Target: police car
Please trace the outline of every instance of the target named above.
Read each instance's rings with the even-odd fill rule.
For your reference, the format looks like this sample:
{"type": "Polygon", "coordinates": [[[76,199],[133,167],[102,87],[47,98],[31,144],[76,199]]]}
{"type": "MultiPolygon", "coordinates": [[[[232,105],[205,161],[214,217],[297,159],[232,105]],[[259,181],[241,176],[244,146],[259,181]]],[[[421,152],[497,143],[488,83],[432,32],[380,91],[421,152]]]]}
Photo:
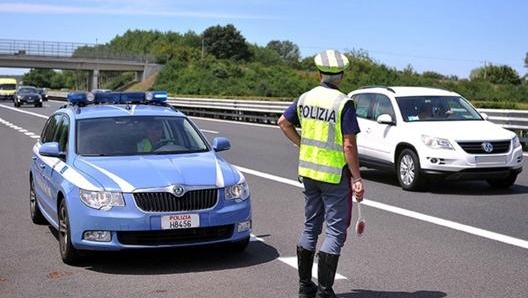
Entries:
{"type": "Polygon", "coordinates": [[[230,149],[229,139],[216,136],[210,143],[190,119],[166,102],[168,93],[162,91],[148,92],[113,92],[97,93],[75,92],[67,94],[68,103],[53,113],[46,122],[39,140],[33,147],[31,168],[29,174],[31,220],[37,224],[49,224],[58,231],[60,254],[65,263],[72,264],[80,261],[86,251],[103,251],[191,246],[223,243],[237,250],[244,250],[249,242],[252,223],[250,192],[245,178],[239,171],[220,156],[218,152],[230,149]]]}
{"type": "Polygon", "coordinates": [[[361,166],[394,171],[401,187],[406,190],[423,190],[431,180],[441,178],[447,180],[486,180],[492,187],[505,188],[513,185],[523,166],[523,153],[520,141],[514,132],[505,129],[487,120],[487,115],[481,114],[464,98],[460,94],[447,90],[435,88],[400,86],[389,87],[383,86],[373,86],[358,89],[348,94],[356,103],[356,112],[361,131],[357,138],[358,152],[361,166]]]}

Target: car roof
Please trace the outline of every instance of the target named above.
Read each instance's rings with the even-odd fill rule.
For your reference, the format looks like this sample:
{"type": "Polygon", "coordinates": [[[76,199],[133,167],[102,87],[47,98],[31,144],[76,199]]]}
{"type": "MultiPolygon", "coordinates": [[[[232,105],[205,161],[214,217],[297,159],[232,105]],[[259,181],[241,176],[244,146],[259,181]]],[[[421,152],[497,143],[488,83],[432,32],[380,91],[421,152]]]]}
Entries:
{"type": "Polygon", "coordinates": [[[96,105],[90,105],[82,107],[74,106],[64,106],[56,112],[63,111],[78,119],[88,119],[110,117],[137,116],[167,116],[186,117],[186,115],[179,111],[169,106],[165,106],[141,104],[100,104],[96,105]]]}
{"type": "Polygon", "coordinates": [[[440,88],[431,87],[409,86],[365,86],[350,93],[353,94],[357,93],[374,92],[378,92],[397,97],[404,96],[422,96],[426,95],[441,96],[460,96],[458,93],[448,90],[440,88]]]}

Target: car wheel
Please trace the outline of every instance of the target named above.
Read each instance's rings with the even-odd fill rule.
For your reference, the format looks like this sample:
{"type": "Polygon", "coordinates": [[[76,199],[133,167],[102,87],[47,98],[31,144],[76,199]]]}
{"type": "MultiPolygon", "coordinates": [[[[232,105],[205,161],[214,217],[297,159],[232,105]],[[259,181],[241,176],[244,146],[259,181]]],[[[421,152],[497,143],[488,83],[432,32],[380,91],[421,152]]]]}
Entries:
{"type": "Polygon", "coordinates": [[[231,251],[239,252],[244,251],[248,246],[250,241],[250,237],[248,237],[244,239],[236,242],[231,243],[230,248],[233,250],[231,251]]]}
{"type": "Polygon", "coordinates": [[[400,185],[404,190],[415,191],[423,189],[425,185],[425,179],[421,173],[421,169],[418,156],[413,150],[409,149],[403,149],[398,158],[397,165],[397,177],[400,185]]]}
{"type": "Polygon", "coordinates": [[[30,181],[29,204],[30,202],[30,213],[32,221],[35,224],[46,224],[47,222],[42,213],[38,205],[34,188],[34,182],[32,178],[30,181]]]}
{"type": "Polygon", "coordinates": [[[491,186],[495,188],[507,188],[513,185],[515,182],[518,175],[519,174],[510,174],[509,176],[503,179],[490,179],[486,180],[490,186],[491,186]]]}
{"type": "Polygon", "coordinates": [[[68,211],[67,210],[65,200],[62,200],[60,204],[58,215],[59,225],[58,236],[59,246],[61,257],[64,263],[69,264],[74,264],[78,262],[81,257],[77,249],[73,247],[71,240],[71,232],[70,228],[68,211]]]}

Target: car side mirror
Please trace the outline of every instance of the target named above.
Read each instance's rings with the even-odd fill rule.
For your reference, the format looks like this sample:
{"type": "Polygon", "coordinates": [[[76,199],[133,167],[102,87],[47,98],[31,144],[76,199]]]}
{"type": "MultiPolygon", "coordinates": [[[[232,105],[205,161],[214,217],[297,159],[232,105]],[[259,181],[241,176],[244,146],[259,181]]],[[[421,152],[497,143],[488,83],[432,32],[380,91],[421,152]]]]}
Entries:
{"type": "Polygon", "coordinates": [[[39,154],[43,156],[62,158],[66,157],[65,156],[64,153],[60,151],[59,144],[58,142],[48,142],[43,144],[42,144],[39,150],[39,154]]]}
{"type": "Polygon", "coordinates": [[[394,120],[392,118],[389,114],[382,114],[377,117],[376,121],[381,124],[394,124],[394,120]]]}
{"type": "Polygon", "coordinates": [[[481,117],[485,120],[488,120],[489,118],[488,114],[486,113],[480,113],[481,117]]]}
{"type": "Polygon", "coordinates": [[[228,150],[231,147],[229,139],[228,139],[224,137],[215,137],[212,141],[212,146],[213,148],[216,152],[228,150]]]}

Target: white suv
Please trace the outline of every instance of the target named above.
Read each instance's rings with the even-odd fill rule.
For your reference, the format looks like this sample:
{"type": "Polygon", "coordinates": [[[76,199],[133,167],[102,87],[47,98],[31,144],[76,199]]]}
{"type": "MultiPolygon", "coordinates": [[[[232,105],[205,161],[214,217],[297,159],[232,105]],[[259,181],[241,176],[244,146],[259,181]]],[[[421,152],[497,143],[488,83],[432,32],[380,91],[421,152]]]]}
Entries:
{"type": "Polygon", "coordinates": [[[518,174],[522,171],[523,155],[521,143],[515,133],[486,120],[488,115],[481,114],[465,99],[457,93],[441,89],[420,87],[393,87],[374,86],[358,89],[348,94],[354,100],[361,132],[358,136],[357,141],[361,166],[395,171],[400,185],[404,190],[423,190],[430,179],[436,177],[453,180],[470,180],[485,179],[491,186],[505,188],[514,184],[518,174]]]}

